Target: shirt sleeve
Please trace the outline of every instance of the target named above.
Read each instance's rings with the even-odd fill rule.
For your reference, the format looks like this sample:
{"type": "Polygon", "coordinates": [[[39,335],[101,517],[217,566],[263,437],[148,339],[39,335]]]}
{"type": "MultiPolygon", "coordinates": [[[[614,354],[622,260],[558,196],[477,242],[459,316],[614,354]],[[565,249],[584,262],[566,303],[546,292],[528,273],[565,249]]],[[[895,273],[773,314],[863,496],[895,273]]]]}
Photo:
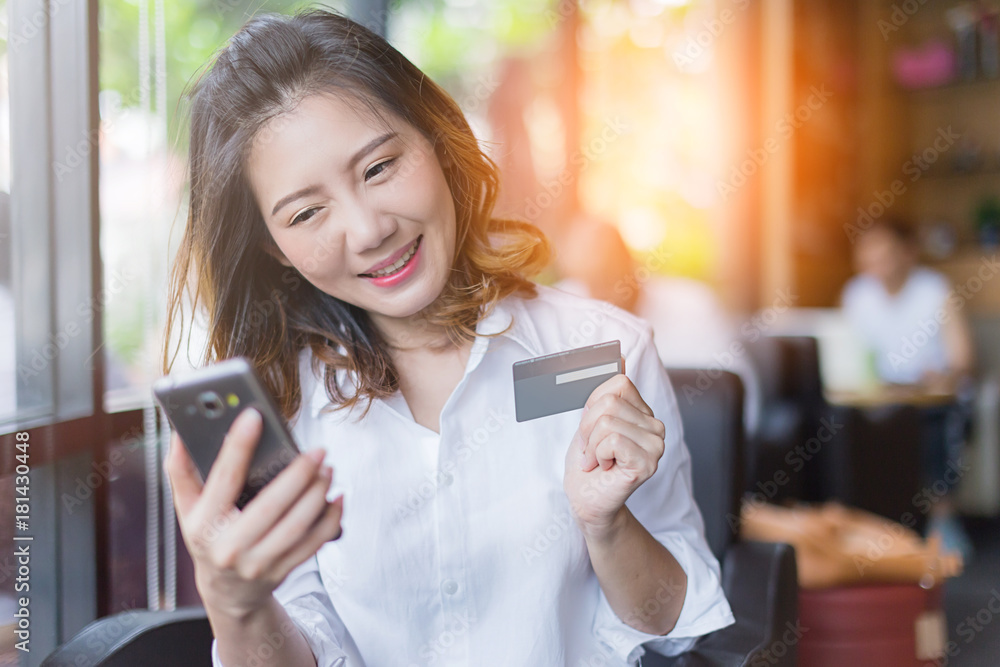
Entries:
{"type": "MultiPolygon", "coordinates": [[[[319,572],[316,554],[289,573],[285,580],[274,590],[274,596],[282,605],[297,628],[303,634],[317,661],[317,667],[366,667],[353,639],[334,608],[319,572]]],[[[225,667],[218,656],[217,641],[213,639],[211,652],[213,667],[225,667]]],[[[267,651],[271,638],[267,638],[259,647],[259,651],[267,651]]],[[[282,639],[277,637],[272,639],[275,645],[282,639]]]]}
{"type": "MultiPolygon", "coordinates": [[[[638,488],[626,502],[627,507],[653,537],[669,550],[687,575],[687,587],[681,612],[673,629],[667,635],[654,635],[639,631],[619,618],[611,607],[604,592],[600,591],[593,629],[598,638],[609,645],[615,654],[630,665],[634,665],[647,647],[669,657],[691,649],[698,637],[735,623],[733,613],[721,587],[720,568],[705,539],[703,519],[693,497],[690,456],[684,442],[679,411],[672,386],[655,350],[651,325],[646,324],[638,344],[626,358],[626,373],[654,414],[666,426],[665,449],[654,475],[638,488]]],[[[659,587],[652,592],[643,609],[636,609],[634,614],[655,613],[657,607],[677,591],[678,583],[661,581],[659,587]]]]}

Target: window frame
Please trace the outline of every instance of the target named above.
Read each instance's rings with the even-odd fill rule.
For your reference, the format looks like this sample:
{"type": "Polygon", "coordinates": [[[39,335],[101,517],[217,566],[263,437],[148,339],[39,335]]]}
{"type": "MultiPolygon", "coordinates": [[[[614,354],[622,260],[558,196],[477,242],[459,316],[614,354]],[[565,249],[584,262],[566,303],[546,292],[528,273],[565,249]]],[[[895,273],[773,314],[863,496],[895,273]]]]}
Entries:
{"type": "Polygon", "coordinates": [[[12,475],[17,464],[16,433],[28,432],[31,476],[31,526],[36,554],[32,564],[32,651],[42,657],[98,617],[110,614],[110,582],[108,484],[101,484],[70,513],[62,497],[95,468],[107,462],[111,443],[143,429],[142,409],[111,413],[104,410],[103,268],[100,254],[98,60],[98,0],[8,0],[8,58],[10,89],[12,290],[15,306],[17,389],[17,414],[0,423],[0,475],[12,475]]]}

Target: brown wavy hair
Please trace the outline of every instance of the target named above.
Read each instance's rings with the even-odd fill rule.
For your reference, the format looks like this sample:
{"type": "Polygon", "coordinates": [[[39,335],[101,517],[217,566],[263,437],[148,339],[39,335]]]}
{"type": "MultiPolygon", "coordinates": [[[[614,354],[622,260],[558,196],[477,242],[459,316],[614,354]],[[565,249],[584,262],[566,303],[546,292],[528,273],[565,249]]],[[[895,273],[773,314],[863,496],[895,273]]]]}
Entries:
{"type": "Polygon", "coordinates": [[[202,302],[207,320],[207,343],[201,363],[206,364],[238,356],[247,357],[289,420],[297,413],[302,401],[298,362],[299,351],[310,346],[314,373],[323,368],[326,393],[337,409],[349,408],[367,397],[366,415],[373,399],[390,395],[399,388],[399,378],[383,339],[364,310],[327,294],[308,282],[296,269],[281,265],[265,248],[276,248],[250,189],[246,169],[249,146],[268,121],[290,111],[307,95],[330,92],[364,104],[377,114],[389,111],[415,127],[432,142],[456,206],[457,242],[448,281],[438,299],[423,313],[428,326],[443,327],[452,343],[474,340],[476,323],[491,312],[496,303],[511,293],[538,296],[531,278],[545,268],[552,254],[549,242],[539,228],[522,220],[493,218],[499,183],[498,166],[484,153],[456,102],[383,38],[341,14],[311,8],[293,15],[261,14],[250,19],[217,54],[190,89],[189,209],[185,229],[170,273],[162,371],[169,373],[183,337],[171,355],[171,330],[184,330],[183,296],[188,295],[193,313],[202,302]],[[355,392],[348,396],[336,382],[338,368],[353,373],[355,392]]]}

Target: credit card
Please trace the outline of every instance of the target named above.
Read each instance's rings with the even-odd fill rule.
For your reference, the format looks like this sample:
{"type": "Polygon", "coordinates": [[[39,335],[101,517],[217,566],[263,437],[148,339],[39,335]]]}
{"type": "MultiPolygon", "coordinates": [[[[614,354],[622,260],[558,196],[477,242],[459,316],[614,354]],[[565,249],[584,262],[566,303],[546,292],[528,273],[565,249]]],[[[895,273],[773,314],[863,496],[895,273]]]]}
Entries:
{"type": "Polygon", "coordinates": [[[594,389],[615,375],[622,372],[620,340],[614,340],[593,345],[516,362],[513,366],[516,422],[521,422],[577,409],[583,408],[594,389]]]}

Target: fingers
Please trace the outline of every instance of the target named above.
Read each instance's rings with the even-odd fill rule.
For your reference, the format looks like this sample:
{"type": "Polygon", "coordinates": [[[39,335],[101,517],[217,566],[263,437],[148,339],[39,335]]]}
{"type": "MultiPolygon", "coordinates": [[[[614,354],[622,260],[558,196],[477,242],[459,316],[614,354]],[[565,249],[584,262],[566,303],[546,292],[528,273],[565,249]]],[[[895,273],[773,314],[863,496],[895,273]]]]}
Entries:
{"type": "Polygon", "coordinates": [[[211,508],[222,508],[234,504],[245,485],[251,461],[262,431],[262,419],[259,412],[251,407],[243,410],[230,427],[206,481],[202,493],[202,500],[211,508]]]}
{"type": "MultiPolygon", "coordinates": [[[[650,412],[640,411],[633,404],[619,396],[612,394],[605,394],[592,404],[588,404],[584,411],[574,442],[575,446],[585,449],[588,443],[596,443],[599,439],[594,439],[594,429],[602,419],[614,418],[648,431],[662,440],[665,434],[665,425],[650,412]]],[[[657,445],[654,440],[648,445],[652,452],[657,445]]]]}
{"type": "MultiPolygon", "coordinates": [[[[315,484],[322,481],[318,475],[324,453],[323,449],[315,449],[306,454],[300,455],[259,492],[255,498],[243,508],[240,524],[229,537],[234,549],[242,552],[251,548],[268,533],[289,509],[295,507],[303,495],[309,491],[315,484]]],[[[324,493],[329,484],[329,479],[324,482],[324,493]]]]}
{"type": "Polygon", "coordinates": [[[197,501],[202,491],[203,485],[199,471],[190,457],[178,434],[173,432],[171,439],[165,466],[171,486],[171,490],[179,520],[183,520],[197,501]]]}
{"type": "Polygon", "coordinates": [[[274,574],[282,580],[293,569],[317,552],[325,543],[339,538],[342,533],[341,523],[343,511],[343,496],[340,496],[331,503],[328,503],[323,513],[311,528],[307,535],[289,548],[275,567],[274,574]]]}
{"type": "MultiPolygon", "coordinates": [[[[613,452],[614,448],[601,450],[599,445],[610,439],[616,442],[620,439],[628,440],[639,447],[644,457],[657,461],[662,454],[664,446],[662,437],[651,431],[648,425],[640,426],[611,415],[602,415],[586,442],[583,460],[581,464],[583,470],[588,471],[599,465],[604,469],[609,469],[615,461],[614,455],[608,457],[607,452],[613,452]]],[[[619,460],[619,464],[628,465],[625,461],[619,460]]],[[[652,421],[659,421],[648,418],[652,421]]]]}
{"type": "Polygon", "coordinates": [[[637,409],[634,405],[618,396],[606,393],[592,404],[588,403],[581,418],[579,430],[584,439],[589,439],[590,434],[598,422],[603,416],[608,415],[638,425],[644,424],[644,420],[651,418],[651,414],[647,414],[637,409]]]}
{"type": "Polygon", "coordinates": [[[623,399],[640,411],[649,415],[653,415],[652,411],[642,398],[631,380],[625,374],[616,374],[594,389],[587,401],[585,406],[591,409],[606,396],[619,397],[623,399]]]}
{"type": "Polygon", "coordinates": [[[311,483],[284,515],[280,516],[275,524],[269,527],[258,541],[246,550],[246,560],[251,563],[259,563],[271,567],[282,554],[287,551],[289,546],[300,542],[327,508],[326,496],[332,481],[332,470],[325,466],[324,469],[316,472],[311,483]]]}
{"type": "Polygon", "coordinates": [[[642,415],[654,418],[653,412],[641,397],[631,380],[625,375],[625,357],[621,355],[622,373],[616,374],[594,389],[586,402],[580,426],[574,438],[573,444],[585,449],[596,421],[604,414],[610,414],[637,425],[642,423],[642,415]]]}
{"type": "Polygon", "coordinates": [[[602,470],[609,470],[612,466],[617,465],[623,473],[635,476],[633,481],[644,481],[654,473],[658,462],[649,452],[627,436],[617,433],[613,433],[605,437],[596,445],[595,452],[596,458],[602,470]]]}

